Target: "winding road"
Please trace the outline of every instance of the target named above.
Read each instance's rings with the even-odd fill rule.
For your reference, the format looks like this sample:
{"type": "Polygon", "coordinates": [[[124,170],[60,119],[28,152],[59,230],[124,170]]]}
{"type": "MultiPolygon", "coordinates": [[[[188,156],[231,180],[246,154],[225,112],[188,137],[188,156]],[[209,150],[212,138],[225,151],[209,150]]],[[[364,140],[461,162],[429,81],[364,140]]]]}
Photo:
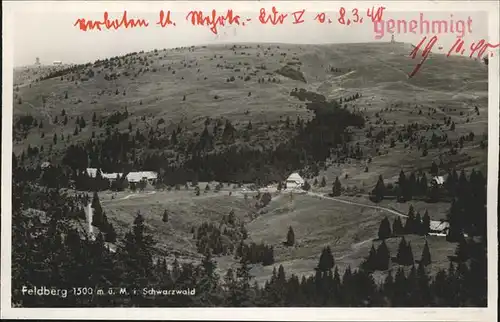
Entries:
{"type": "Polygon", "coordinates": [[[313,192],[307,192],[307,196],[308,195],[322,199],[326,199],[331,200],[342,203],[354,205],[369,208],[375,209],[391,213],[398,216],[407,218],[408,216],[400,212],[393,209],[388,208],[379,206],[365,204],[352,201],[345,200],[333,197],[326,196],[322,194],[313,192]]]}

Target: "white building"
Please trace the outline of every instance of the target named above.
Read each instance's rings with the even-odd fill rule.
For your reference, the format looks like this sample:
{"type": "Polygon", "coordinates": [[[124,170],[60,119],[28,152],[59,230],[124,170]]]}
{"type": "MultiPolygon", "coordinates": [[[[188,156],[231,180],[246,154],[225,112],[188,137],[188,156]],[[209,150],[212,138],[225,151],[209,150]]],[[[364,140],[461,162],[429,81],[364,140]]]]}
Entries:
{"type": "Polygon", "coordinates": [[[444,184],[445,180],[443,176],[436,176],[431,179],[431,184],[435,185],[440,186],[444,184]]]}
{"type": "Polygon", "coordinates": [[[292,173],[286,180],[286,188],[288,189],[292,189],[301,188],[305,182],[303,178],[297,173],[292,173]]]}
{"type": "MultiPolygon", "coordinates": [[[[158,175],[156,172],[150,171],[140,171],[138,172],[129,172],[126,176],[127,181],[130,183],[137,183],[144,180],[153,185],[157,179],[158,175]]],[[[97,172],[100,171],[102,177],[111,181],[117,180],[119,177],[123,177],[123,173],[106,173],[96,168],[87,168],[86,171],[90,178],[94,178],[97,176],[97,172]]]]}
{"type": "Polygon", "coordinates": [[[94,178],[98,175],[97,174],[98,169],[96,168],[87,168],[86,171],[88,176],[92,178],[94,178]]]}
{"type": "Polygon", "coordinates": [[[156,172],[148,171],[143,171],[139,172],[132,172],[128,173],[126,177],[129,183],[137,183],[141,181],[141,180],[145,180],[149,183],[153,185],[157,178],[157,174],[156,172]]]}
{"type": "Polygon", "coordinates": [[[62,65],[62,61],[55,61],[54,60],[53,65],[62,65]]]}
{"type": "Polygon", "coordinates": [[[430,230],[429,234],[431,235],[438,236],[446,236],[448,232],[449,228],[449,223],[445,221],[430,221],[430,230]]]}
{"type": "Polygon", "coordinates": [[[47,161],[43,162],[41,165],[41,169],[45,169],[51,166],[51,163],[47,161]]]}
{"type": "Polygon", "coordinates": [[[121,178],[123,174],[121,173],[102,173],[102,177],[109,180],[109,181],[113,181],[118,179],[119,177],[121,178]]]}

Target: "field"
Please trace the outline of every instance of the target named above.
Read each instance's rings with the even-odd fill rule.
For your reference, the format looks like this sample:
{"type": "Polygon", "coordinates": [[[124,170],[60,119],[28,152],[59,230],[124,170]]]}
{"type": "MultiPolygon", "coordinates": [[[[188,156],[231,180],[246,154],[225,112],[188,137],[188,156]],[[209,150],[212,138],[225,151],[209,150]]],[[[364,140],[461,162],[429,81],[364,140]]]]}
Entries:
{"type": "MultiPolygon", "coordinates": [[[[324,247],[329,246],[341,271],[348,266],[357,267],[367,255],[372,244],[376,246],[381,242],[375,241],[381,218],[388,216],[392,222],[396,215],[382,210],[371,209],[363,206],[346,204],[327,199],[319,199],[313,195],[281,193],[275,193],[270,204],[258,212],[258,216],[252,220],[250,214],[256,214],[251,197],[254,193],[243,192],[239,189],[230,187],[219,192],[208,192],[195,197],[193,190],[165,191],[134,193],[101,193],[100,198],[104,209],[110,219],[115,223],[120,235],[129,230],[138,211],[144,215],[148,232],[159,242],[156,246],[158,256],[163,256],[171,260],[176,257],[180,262],[198,262],[202,256],[196,252],[196,243],[190,230],[203,222],[219,222],[222,217],[234,209],[236,215],[244,220],[249,233],[247,242],[264,243],[274,247],[275,264],[270,266],[254,265],[251,271],[258,283],[265,283],[275,266],[283,265],[286,271],[300,276],[312,274],[318,262],[319,255],[324,247]],[[293,227],[297,243],[292,247],[283,246],[289,226],[293,227]],[[161,222],[164,209],[169,212],[169,223],[161,222]],[[248,194],[249,198],[245,201],[244,194],[248,194]]],[[[434,262],[432,272],[448,266],[448,256],[453,254],[456,244],[447,242],[443,237],[430,236],[426,237],[409,235],[405,238],[411,242],[415,259],[419,259],[426,238],[431,249],[434,262]]],[[[231,256],[220,256],[218,260],[219,271],[223,272],[231,267],[236,268],[239,262],[231,256]]],[[[392,256],[396,256],[399,238],[391,238],[387,243],[392,256]]],[[[370,205],[369,201],[359,198],[354,201],[370,205]]],[[[382,202],[379,206],[391,208],[382,202]]],[[[419,205],[415,203],[415,210],[420,210],[419,205]]],[[[405,210],[404,204],[398,210],[405,210]]],[[[342,200],[352,200],[343,196],[342,200]]],[[[386,275],[379,273],[378,277],[386,275]]]]}
{"type": "MultiPolygon", "coordinates": [[[[326,187],[312,186],[313,193],[326,194],[331,192],[334,179],[338,176],[343,187],[363,189],[357,194],[340,196],[353,204],[318,198],[312,193],[301,194],[273,193],[273,200],[262,209],[255,209],[254,192],[225,184],[220,192],[209,191],[196,196],[193,188],[167,191],[149,188],[142,192],[100,192],[101,205],[120,236],[129,230],[138,211],[144,215],[148,230],[157,242],[155,255],[182,261],[199,261],[203,256],[198,253],[191,231],[203,222],[218,222],[232,210],[246,224],[248,240],[273,246],[275,263],[269,266],[253,265],[251,272],[260,284],[268,279],[274,266],[283,265],[288,274],[312,275],[322,249],[329,245],[339,268],[357,267],[367,255],[383,218],[388,216],[392,224],[395,214],[362,206],[372,204],[367,197],[381,174],[386,183],[395,183],[401,170],[429,172],[432,162],[442,162],[439,175],[445,175],[447,167],[469,171],[474,168],[486,174],[487,149],[480,147],[487,139],[487,67],[477,60],[433,54],[416,76],[410,79],[406,76],[417,62],[407,57],[412,48],[407,44],[373,43],[324,45],[244,44],[179,48],[136,53],[106,62],[98,62],[59,77],[36,81],[44,68],[24,67],[15,71],[14,124],[22,116],[30,115],[44,124],[22,133],[13,143],[14,154],[19,155],[28,147],[44,147],[44,151],[30,160],[35,164],[47,161],[58,165],[68,145],[103,136],[110,129],[96,125],[118,111],[128,111],[128,118],[117,123],[113,130],[124,133],[142,130],[169,133],[180,126],[183,130],[182,145],[186,146],[202,132],[207,119],[230,120],[237,129],[249,128],[247,138],[239,137],[237,145],[262,149],[274,146],[289,139],[291,131],[283,126],[285,119],[311,119],[313,114],[303,102],[289,94],[297,87],[323,95],[328,99],[344,99],[343,108],[362,114],[367,123],[363,129],[349,129],[353,143],[363,147],[363,158],[340,161],[333,156],[320,166],[317,175],[305,176],[309,183],[326,178],[326,187]],[[397,140],[397,134],[410,124],[419,124],[418,137],[430,136],[434,130],[445,134],[452,145],[471,132],[475,135],[453,154],[449,153],[449,146],[430,147],[424,156],[421,148],[407,140],[397,140]],[[284,66],[291,66],[301,72],[306,82],[277,71],[284,66]],[[290,248],[283,245],[289,226],[294,228],[296,245],[290,248]],[[368,129],[374,133],[387,131],[383,138],[376,142],[367,136],[368,129]],[[77,118],[84,118],[88,125],[74,131],[77,118]],[[448,117],[456,125],[453,130],[444,122],[448,117]],[[165,209],[170,215],[168,223],[161,220],[165,209]],[[362,96],[354,100],[345,99],[358,93],[362,96]],[[54,140],[54,134],[64,139],[54,140]]],[[[419,259],[426,238],[433,258],[432,272],[448,266],[448,255],[452,255],[456,246],[441,237],[406,236],[411,242],[415,259],[419,259]]],[[[445,219],[450,205],[446,202],[428,203],[421,201],[401,203],[384,199],[378,206],[407,214],[410,204],[421,213],[428,210],[432,220],[445,219]]],[[[217,257],[219,271],[223,272],[238,264],[232,255],[217,257]]],[[[144,147],[142,152],[161,151],[175,159],[175,154],[171,149],[144,147]]],[[[396,255],[399,237],[387,241],[392,256],[396,255]]],[[[216,142],[215,151],[224,151],[225,145],[216,142]]],[[[385,273],[376,272],[375,278],[382,278],[385,273]]],[[[207,183],[198,183],[201,189],[207,183]]]]}

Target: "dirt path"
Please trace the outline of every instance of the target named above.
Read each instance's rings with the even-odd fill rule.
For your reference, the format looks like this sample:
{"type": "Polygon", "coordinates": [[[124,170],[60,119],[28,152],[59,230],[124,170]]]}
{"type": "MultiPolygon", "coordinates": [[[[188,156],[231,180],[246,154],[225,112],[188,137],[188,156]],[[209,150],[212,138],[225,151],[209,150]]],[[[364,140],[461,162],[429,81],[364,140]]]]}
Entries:
{"type": "Polygon", "coordinates": [[[345,200],[327,196],[323,195],[323,194],[311,192],[307,192],[307,195],[320,198],[322,199],[326,199],[334,201],[363,207],[385,211],[398,216],[402,217],[407,218],[408,216],[400,212],[393,209],[388,208],[379,206],[369,205],[352,201],[345,200]]]}
{"type": "MultiPolygon", "coordinates": [[[[380,206],[369,205],[361,203],[350,201],[340,199],[323,195],[318,193],[311,192],[307,192],[307,195],[320,198],[348,204],[355,205],[363,207],[375,209],[387,212],[404,218],[408,218],[408,216],[394,209],[384,207],[380,206]]],[[[360,242],[351,246],[355,249],[367,242],[371,241],[373,239],[367,239],[367,240],[360,242]]],[[[445,237],[448,236],[444,233],[430,233],[429,235],[436,236],[445,237]]],[[[441,221],[437,221],[431,220],[431,223],[435,223],[433,224],[438,225],[442,222],[441,221]]],[[[463,235],[467,237],[467,233],[463,235]]]]}

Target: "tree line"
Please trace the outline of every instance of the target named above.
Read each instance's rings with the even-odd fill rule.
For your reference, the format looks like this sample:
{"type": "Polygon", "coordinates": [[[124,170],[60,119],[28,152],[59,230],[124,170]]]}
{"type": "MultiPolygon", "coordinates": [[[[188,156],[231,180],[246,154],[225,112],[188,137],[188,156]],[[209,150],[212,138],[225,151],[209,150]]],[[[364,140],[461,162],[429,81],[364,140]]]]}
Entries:
{"type": "MultiPolygon", "coordinates": [[[[263,287],[258,285],[251,279],[249,258],[241,257],[239,266],[218,277],[217,264],[207,248],[202,263],[168,263],[161,257],[154,255],[154,240],[145,230],[143,217],[139,212],[129,232],[116,238],[117,251],[113,253],[106,248],[104,236],[100,231],[95,240],[82,237],[82,232],[77,229],[78,218],[82,216],[82,206],[88,197],[73,196],[56,189],[43,188],[17,178],[13,182],[13,244],[12,274],[13,280],[13,303],[24,307],[119,306],[323,306],[486,306],[486,228],[478,225],[477,236],[461,241],[460,261],[451,262],[448,270],[440,270],[434,278],[429,277],[426,265],[411,265],[408,253],[409,246],[401,246],[397,261],[403,263],[399,268],[389,270],[387,278],[382,284],[375,283],[370,271],[375,267],[346,268],[341,271],[329,246],[322,251],[315,274],[308,277],[300,277],[293,274],[287,275],[283,267],[279,267],[263,287]],[[46,285],[60,288],[81,287],[82,282],[98,288],[125,286],[134,288],[151,287],[166,289],[196,288],[196,296],[152,297],[146,295],[75,297],[68,298],[23,296],[20,291],[22,286],[40,285],[41,281],[46,285]],[[30,208],[43,210],[44,215],[33,216],[26,212],[30,208]],[[411,268],[409,272],[402,268],[406,265],[411,268]]],[[[472,202],[468,209],[475,215],[485,204],[472,202]]],[[[375,268],[385,268],[383,264],[376,264],[375,268]]],[[[385,253],[382,247],[378,253],[385,253]]]]}

